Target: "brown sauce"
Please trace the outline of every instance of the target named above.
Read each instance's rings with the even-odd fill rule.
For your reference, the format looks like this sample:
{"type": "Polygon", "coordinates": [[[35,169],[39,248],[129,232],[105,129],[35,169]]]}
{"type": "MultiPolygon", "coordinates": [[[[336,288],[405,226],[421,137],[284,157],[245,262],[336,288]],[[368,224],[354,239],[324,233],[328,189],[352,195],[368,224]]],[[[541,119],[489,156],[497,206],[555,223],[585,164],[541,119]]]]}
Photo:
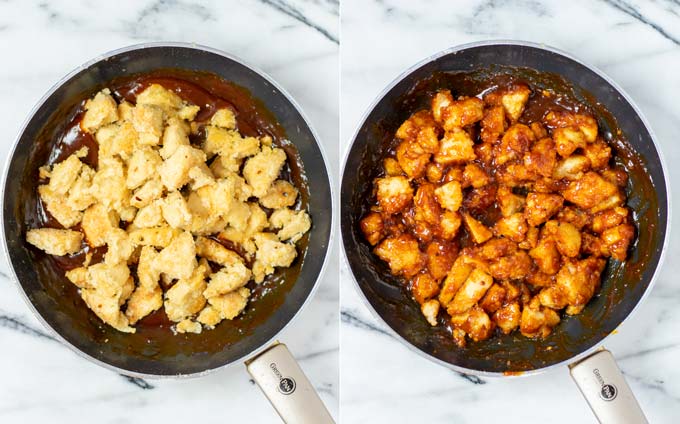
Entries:
{"type": "MultiPolygon", "coordinates": [[[[303,168],[298,152],[274,117],[259,100],[252,97],[246,89],[212,74],[166,69],[132,77],[117,79],[106,84],[118,102],[126,101],[136,104],[136,95],[152,84],[158,84],[174,92],[184,100],[202,107],[193,121],[206,124],[216,111],[222,108],[230,108],[236,115],[238,132],[247,136],[271,136],[273,144],[285,151],[288,159],[279,176],[294,185],[300,191],[294,209],[308,209],[309,192],[303,168]]],[[[243,315],[234,320],[218,324],[238,327],[242,316],[246,315],[244,326],[251,329],[267,317],[266,313],[255,314],[259,310],[267,310],[271,312],[283,303],[286,291],[290,290],[299,273],[306,253],[309,235],[305,235],[297,244],[298,256],[290,268],[277,270],[258,285],[252,281],[246,286],[252,291],[249,303],[243,315]]],[[[83,115],[85,102],[94,92],[77,104],[73,111],[67,114],[67,123],[51,143],[41,164],[51,165],[62,161],[82,147],[88,147],[88,154],[82,161],[93,168],[97,167],[98,144],[92,135],[81,130],[79,125],[83,115]]],[[[61,276],[67,271],[83,265],[89,254],[91,264],[102,262],[107,247],[91,248],[84,240],[82,250],[74,255],[47,257],[61,276]]],[[[47,211],[38,195],[36,185],[34,209],[27,211],[26,220],[29,228],[45,227],[64,228],[47,211]]],[[[150,332],[147,337],[154,337],[160,331],[168,331],[172,324],[162,307],[135,324],[139,333],[150,332]]],[[[246,260],[247,266],[252,266],[252,261],[239,246],[229,241],[213,237],[215,241],[236,252],[246,260]]],[[[69,297],[78,297],[77,289],[69,282],[61,281],[59,290],[66,291],[69,297]]],[[[200,144],[205,134],[200,130],[198,135],[191,135],[191,143],[200,144]]],[[[48,256],[36,250],[36,256],[48,256]]],[[[80,223],[71,229],[80,230],[80,223]]],[[[38,180],[38,184],[44,184],[46,180],[38,180]]],[[[235,334],[241,335],[244,331],[238,330],[235,334]]]]}

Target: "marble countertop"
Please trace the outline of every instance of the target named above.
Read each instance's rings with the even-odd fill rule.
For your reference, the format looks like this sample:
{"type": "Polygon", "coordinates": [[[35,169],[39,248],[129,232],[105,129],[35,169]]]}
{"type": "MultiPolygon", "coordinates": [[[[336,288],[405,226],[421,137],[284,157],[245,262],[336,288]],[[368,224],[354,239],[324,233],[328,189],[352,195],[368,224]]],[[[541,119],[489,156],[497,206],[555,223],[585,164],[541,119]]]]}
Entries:
{"type": "MultiPolygon", "coordinates": [[[[60,1],[28,2],[10,0],[0,2],[0,115],[4,118],[0,131],[0,160],[4,163],[10,148],[26,116],[43,94],[66,73],[93,57],[123,46],[150,41],[188,41],[221,49],[240,57],[266,71],[297,99],[321,137],[334,175],[338,174],[338,62],[339,4],[333,0],[314,1],[298,0],[222,1],[158,0],[105,2],[85,1],[60,1]]],[[[240,363],[201,378],[185,380],[146,380],[126,378],[87,362],[52,338],[32,315],[9,276],[8,266],[4,254],[0,261],[0,423],[75,423],[96,421],[103,423],[164,422],[187,422],[198,419],[203,423],[246,422],[279,422],[276,414],[240,363]]],[[[336,247],[324,278],[314,298],[279,338],[288,345],[318,390],[333,416],[338,416],[338,251],[336,247]]]]}
{"type": "MultiPolygon", "coordinates": [[[[514,1],[467,0],[454,3],[446,0],[423,2],[388,0],[379,1],[343,0],[341,30],[341,127],[342,157],[365,110],[385,86],[411,65],[436,52],[455,45],[486,39],[519,39],[542,43],[563,49],[600,68],[622,86],[633,98],[651,123],[670,168],[672,191],[675,199],[680,198],[680,169],[675,165],[680,158],[680,101],[680,4],[675,0],[636,2],[622,0],[514,1]]],[[[341,414],[343,423],[467,423],[490,422],[517,423],[588,423],[596,421],[565,368],[527,378],[501,379],[479,378],[457,374],[418,356],[396,341],[372,315],[358,297],[343,258],[341,266],[341,414]]],[[[654,423],[678,422],[680,415],[680,367],[677,359],[680,354],[680,286],[678,282],[680,263],[676,259],[680,254],[679,220],[677,213],[673,221],[674,232],[660,279],[642,307],[606,344],[616,357],[650,421],[654,423]]]]}

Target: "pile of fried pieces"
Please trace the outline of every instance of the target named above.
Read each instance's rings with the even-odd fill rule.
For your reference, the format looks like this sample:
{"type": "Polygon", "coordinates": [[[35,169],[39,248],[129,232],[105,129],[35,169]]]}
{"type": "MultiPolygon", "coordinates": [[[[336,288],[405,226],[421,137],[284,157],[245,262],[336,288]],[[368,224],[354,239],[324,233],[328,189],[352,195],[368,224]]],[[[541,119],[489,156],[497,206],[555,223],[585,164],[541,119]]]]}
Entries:
{"type": "Polygon", "coordinates": [[[476,97],[454,98],[448,90],[441,90],[433,97],[430,109],[418,111],[402,124],[395,135],[399,141],[394,154],[384,159],[383,176],[374,180],[375,202],[370,212],[362,218],[361,229],[377,256],[387,263],[392,274],[403,278],[430,325],[448,324],[458,345],[465,346],[467,337],[475,341],[491,338],[496,328],[507,334],[518,328],[527,337],[547,336],[560,321],[561,314],[579,314],[599,288],[607,257],[623,261],[635,233],[624,190],[628,180],[625,171],[614,165],[610,145],[598,135],[598,124],[592,116],[563,110],[551,110],[538,122],[521,119],[530,96],[554,96],[551,91],[533,90],[523,82],[476,97]]]}
{"type": "Polygon", "coordinates": [[[135,332],[134,323],[162,307],[178,332],[200,333],[203,328],[212,328],[224,319],[234,319],[246,306],[251,292],[245,285],[252,280],[259,284],[278,267],[289,267],[298,254],[295,243],[310,229],[311,221],[305,210],[296,210],[298,191],[289,181],[278,179],[287,159],[285,151],[273,145],[270,137],[244,137],[238,131],[238,115],[230,108],[218,109],[206,123],[193,121],[201,107],[187,103],[175,93],[157,84],[151,84],[136,96],[136,104],[115,100],[108,89],[102,90],[85,103],[79,130],[93,135],[98,145],[97,162],[91,167],[81,161],[89,154],[85,146],[58,163],[40,168],[40,177],[45,183],[37,188],[45,210],[64,228],[40,228],[27,231],[27,241],[49,254],[61,256],[88,252],[82,266],[66,272],[67,278],[78,286],[82,299],[104,322],[123,332],[135,332]],[[93,264],[91,249],[103,247],[107,248],[103,261],[93,264]],[[206,134],[200,145],[191,144],[189,135],[206,134]],[[220,240],[237,247],[238,253],[228,248],[220,240]]]}

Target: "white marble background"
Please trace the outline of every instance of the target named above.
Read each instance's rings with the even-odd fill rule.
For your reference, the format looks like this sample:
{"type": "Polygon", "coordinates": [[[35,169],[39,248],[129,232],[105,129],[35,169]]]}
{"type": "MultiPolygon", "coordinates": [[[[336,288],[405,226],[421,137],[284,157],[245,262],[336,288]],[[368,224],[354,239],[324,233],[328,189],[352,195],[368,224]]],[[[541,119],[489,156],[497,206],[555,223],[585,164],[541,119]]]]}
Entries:
{"type": "MultiPolygon", "coordinates": [[[[485,39],[521,39],[548,44],[568,51],[605,71],[631,95],[646,115],[657,135],[669,166],[673,196],[680,199],[680,125],[680,4],[677,0],[633,1],[612,0],[534,1],[473,0],[452,2],[445,0],[424,2],[388,0],[376,1],[342,0],[341,42],[341,138],[343,155],[364,111],[383,88],[406,68],[429,55],[454,45],[485,39]]],[[[596,421],[569,376],[566,368],[531,378],[499,379],[467,378],[431,363],[410,351],[388,335],[358,298],[343,258],[341,268],[341,418],[346,423],[535,423],[591,423],[596,421]]],[[[675,214],[670,248],[661,277],[650,296],[634,317],[607,341],[646,413],[651,423],[680,423],[680,307],[680,261],[680,221],[675,214]]]]}
{"type": "MultiPolygon", "coordinates": [[[[72,69],[95,56],[126,45],[150,41],[188,41],[215,47],[239,56],[270,74],[298,100],[320,135],[335,175],[338,171],[338,0],[184,1],[180,0],[52,1],[0,0],[0,159],[3,163],[22,123],[37,100],[57,81],[72,69]]],[[[31,314],[8,275],[8,266],[4,255],[0,261],[0,423],[80,423],[195,422],[210,423],[243,422],[267,423],[280,421],[240,363],[197,380],[131,380],[89,363],[47,336],[43,328],[31,314]]],[[[333,415],[338,415],[338,254],[336,249],[316,296],[303,312],[279,337],[296,355],[333,415]]]]}

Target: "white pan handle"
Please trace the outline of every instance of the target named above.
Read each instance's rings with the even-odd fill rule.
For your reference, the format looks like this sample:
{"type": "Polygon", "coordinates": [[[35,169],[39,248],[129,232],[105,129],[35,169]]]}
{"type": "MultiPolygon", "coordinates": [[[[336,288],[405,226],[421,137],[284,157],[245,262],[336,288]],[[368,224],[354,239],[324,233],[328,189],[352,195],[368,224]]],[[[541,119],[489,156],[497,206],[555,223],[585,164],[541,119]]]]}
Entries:
{"type": "Polygon", "coordinates": [[[295,359],[285,345],[277,342],[262,353],[246,362],[248,371],[274,407],[282,419],[287,424],[334,424],[333,420],[313,386],[307,378],[295,359]]]}
{"type": "Polygon", "coordinates": [[[648,422],[640,406],[634,396],[613,356],[608,350],[602,349],[580,361],[569,366],[571,375],[599,421],[603,424],[644,424],[648,422]]]}

